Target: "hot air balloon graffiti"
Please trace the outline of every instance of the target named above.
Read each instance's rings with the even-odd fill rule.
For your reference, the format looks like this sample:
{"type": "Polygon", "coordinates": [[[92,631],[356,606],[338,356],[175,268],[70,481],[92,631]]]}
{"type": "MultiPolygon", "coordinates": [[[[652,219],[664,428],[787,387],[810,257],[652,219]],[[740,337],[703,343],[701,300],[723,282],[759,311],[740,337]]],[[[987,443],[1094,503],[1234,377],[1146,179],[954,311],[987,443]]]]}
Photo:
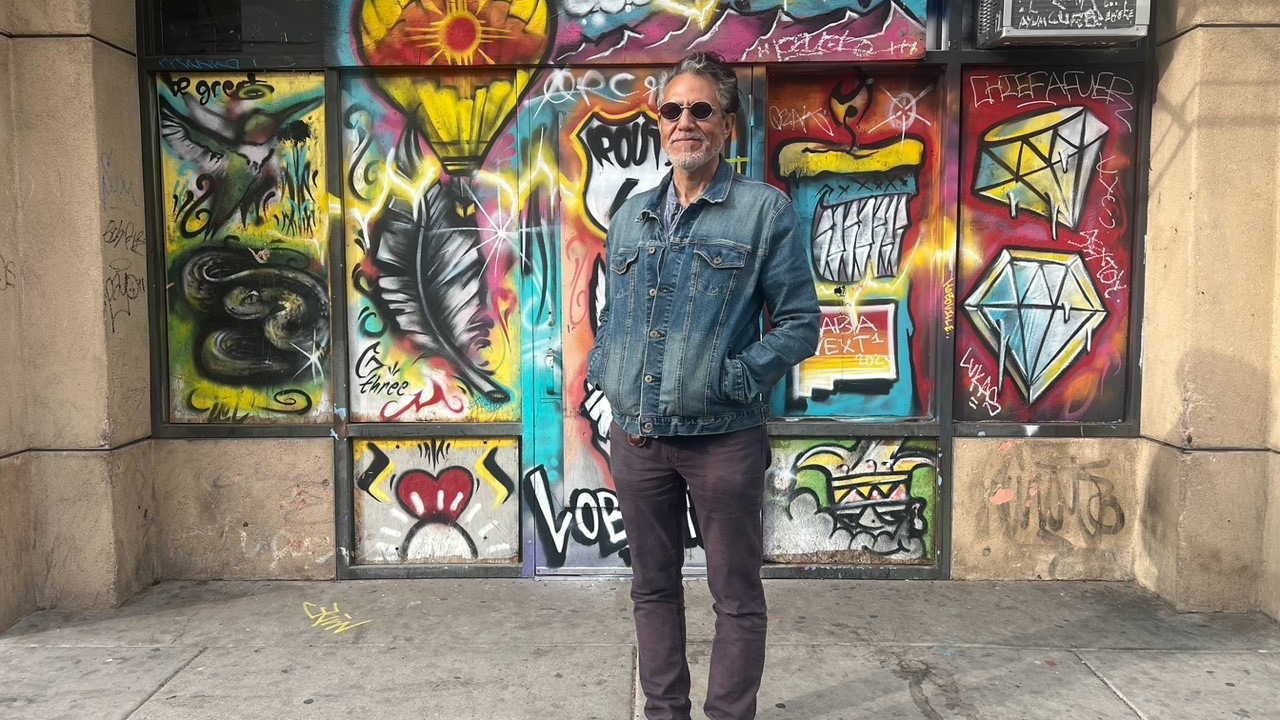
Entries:
{"type": "Polygon", "coordinates": [[[463,175],[476,172],[493,140],[507,122],[551,47],[551,28],[547,0],[412,0],[405,5],[399,0],[367,0],[358,6],[361,60],[369,66],[468,66],[465,72],[433,72],[425,75],[379,74],[373,79],[388,101],[406,115],[436,153],[449,175],[463,175]],[[510,71],[476,71],[482,65],[520,66],[510,71]]]}
{"type": "Polygon", "coordinates": [[[506,126],[550,49],[553,17],[545,0],[368,0],[354,5],[353,23],[358,26],[357,51],[363,63],[370,66],[432,66],[426,72],[377,71],[368,80],[393,110],[404,116],[405,124],[386,169],[403,179],[367,224],[367,272],[361,283],[402,342],[411,346],[422,357],[442,359],[452,367],[451,378],[477,401],[492,407],[508,402],[512,393],[493,378],[493,370],[481,358],[494,324],[486,313],[489,256],[477,213],[485,177],[480,170],[496,138],[506,126]],[[431,150],[438,166],[423,151],[422,143],[431,150]]]}

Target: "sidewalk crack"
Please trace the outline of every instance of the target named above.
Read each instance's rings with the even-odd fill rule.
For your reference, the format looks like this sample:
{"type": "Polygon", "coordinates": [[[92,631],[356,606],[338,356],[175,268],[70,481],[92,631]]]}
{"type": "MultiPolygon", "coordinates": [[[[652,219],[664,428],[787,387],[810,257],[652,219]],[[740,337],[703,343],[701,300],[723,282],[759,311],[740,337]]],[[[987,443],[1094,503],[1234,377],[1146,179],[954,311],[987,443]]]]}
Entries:
{"type": "Polygon", "coordinates": [[[1100,681],[1141,720],[1149,720],[1151,719],[1135,706],[1117,687],[1106,678],[1095,668],[1076,650],[1072,650],[1071,653],[1100,681]]]}
{"type": "Polygon", "coordinates": [[[201,647],[200,650],[180,666],[160,683],[154,690],[141,700],[136,706],[131,709],[125,717],[126,720],[134,717],[137,712],[171,682],[177,675],[183,671],[207,650],[209,647],[201,647]]]}

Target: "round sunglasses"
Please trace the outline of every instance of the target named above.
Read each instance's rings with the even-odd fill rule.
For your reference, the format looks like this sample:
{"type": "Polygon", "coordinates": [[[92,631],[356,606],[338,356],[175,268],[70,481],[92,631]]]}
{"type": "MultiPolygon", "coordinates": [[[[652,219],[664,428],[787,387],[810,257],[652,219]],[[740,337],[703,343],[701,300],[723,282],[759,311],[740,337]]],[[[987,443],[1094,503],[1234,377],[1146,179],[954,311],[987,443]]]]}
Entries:
{"type": "Polygon", "coordinates": [[[674,102],[668,102],[661,105],[658,109],[659,115],[665,120],[674,122],[678,120],[686,109],[695,120],[705,120],[712,116],[716,110],[709,102],[700,101],[687,105],[681,105],[674,102]]]}

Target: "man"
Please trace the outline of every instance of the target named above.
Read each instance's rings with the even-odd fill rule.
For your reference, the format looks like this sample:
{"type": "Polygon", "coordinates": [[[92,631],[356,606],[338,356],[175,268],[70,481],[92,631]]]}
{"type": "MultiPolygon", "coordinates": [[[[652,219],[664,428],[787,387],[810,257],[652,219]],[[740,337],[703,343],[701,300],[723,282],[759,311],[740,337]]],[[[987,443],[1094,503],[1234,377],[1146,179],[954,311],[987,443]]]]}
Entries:
{"type": "Polygon", "coordinates": [[[685,58],[659,79],[659,137],[673,169],[656,188],[629,199],[612,217],[607,242],[607,300],[588,362],[588,380],[601,387],[613,409],[610,464],[629,541],[633,578],[632,590],[642,686],[648,720],[689,720],[690,708],[682,578],[686,487],[696,509],[706,554],[708,582],[717,617],[705,711],[710,720],[753,719],[765,655],[766,605],[759,572],[763,559],[762,501],[769,452],[765,425],[769,387],[816,349],[820,314],[806,252],[794,232],[796,218],[786,195],[769,186],[743,178],[720,156],[738,110],[737,76],[717,56],[699,53],[685,58]],[[768,307],[772,329],[761,336],[762,309],[768,307]]]}

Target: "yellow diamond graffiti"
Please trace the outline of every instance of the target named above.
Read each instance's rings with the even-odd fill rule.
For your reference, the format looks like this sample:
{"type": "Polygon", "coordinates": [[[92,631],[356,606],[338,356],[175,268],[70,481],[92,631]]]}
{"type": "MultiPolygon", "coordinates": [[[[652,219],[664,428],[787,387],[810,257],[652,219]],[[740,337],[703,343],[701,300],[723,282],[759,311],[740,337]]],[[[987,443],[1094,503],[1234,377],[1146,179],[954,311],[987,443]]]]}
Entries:
{"type": "Polygon", "coordinates": [[[995,126],[982,137],[974,181],[974,193],[1008,204],[1010,215],[1016,217],[1021,208],[1049,219],[1055,240],[1059,222],[1073,229],[1077,227],[1108,127],[1089,110],[1081,106],[1068,106],[1008,121],[995,126]]]}

